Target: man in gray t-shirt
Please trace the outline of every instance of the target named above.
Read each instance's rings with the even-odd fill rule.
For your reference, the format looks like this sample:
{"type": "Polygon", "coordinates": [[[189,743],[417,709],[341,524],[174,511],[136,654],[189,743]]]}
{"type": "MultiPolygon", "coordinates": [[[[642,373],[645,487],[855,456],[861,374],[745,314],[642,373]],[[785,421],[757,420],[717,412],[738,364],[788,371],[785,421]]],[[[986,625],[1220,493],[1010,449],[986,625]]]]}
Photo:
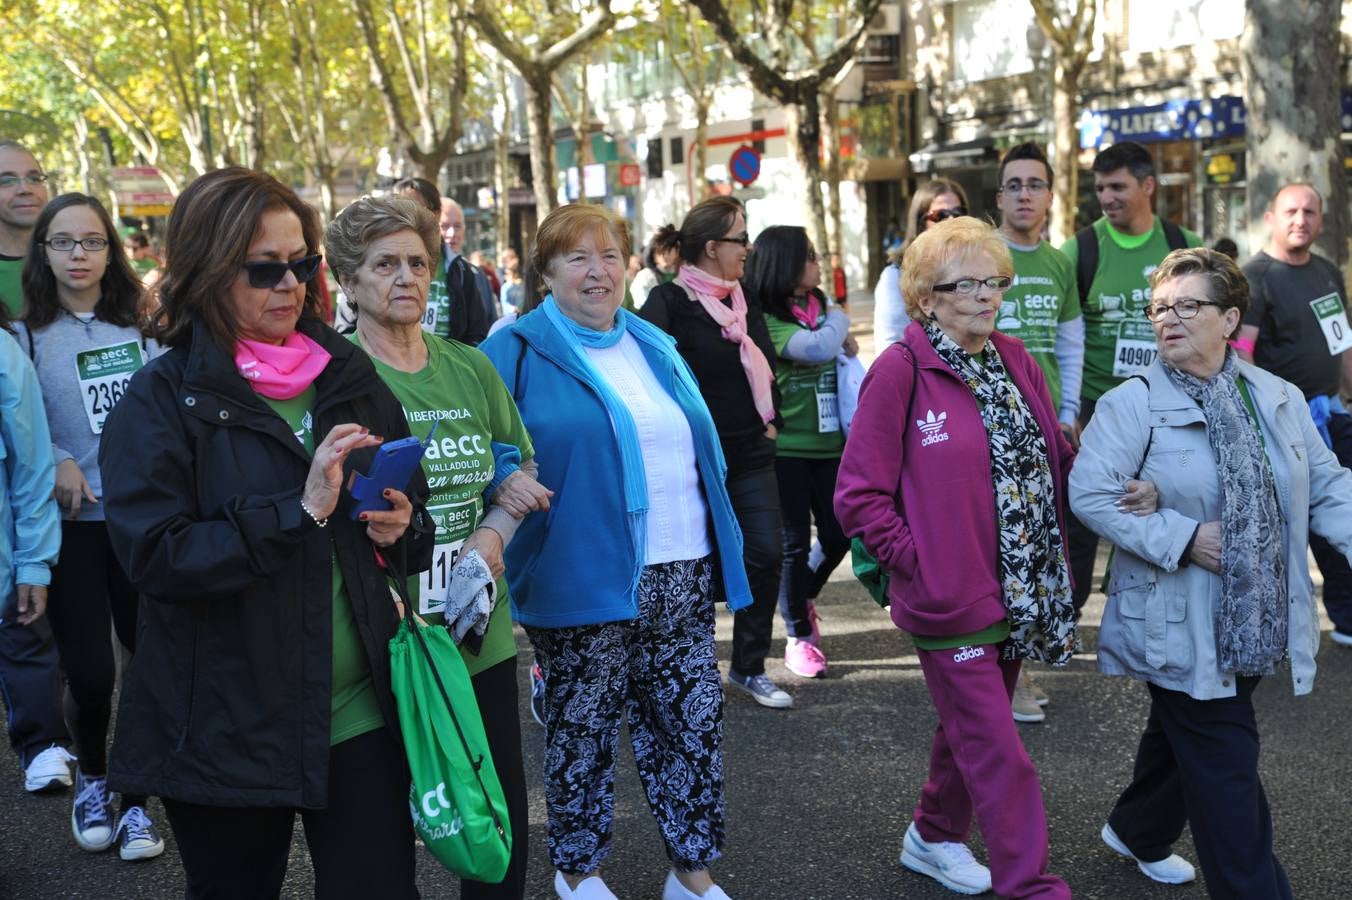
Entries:
{"type": "MultiPolygon", "coordinates": [[[[1352,343],[1347,313],[1347,298],[1343,275],[1335,265],[1310,250],[1322,227],[1322,198],[1312,186],[1291,183],[1277,192],[1263,218],[1271,231],[1268,245],[1243,266],[1252,297],[1235,345],[1241,357],[1295,384],[1303,393],[1321,433],[1344,466],[1352,466],[1352,419],[1343,407],[1339,395],[1347,395],[1352,354],[1346,352],[1352,343]]],[[[1310,534],[1310,545],[1324,578],[1324,603],[1334,627],[1334,643],[1352,648],[1352,571],[1343,555],[1317,535],[1310,534]]]]}

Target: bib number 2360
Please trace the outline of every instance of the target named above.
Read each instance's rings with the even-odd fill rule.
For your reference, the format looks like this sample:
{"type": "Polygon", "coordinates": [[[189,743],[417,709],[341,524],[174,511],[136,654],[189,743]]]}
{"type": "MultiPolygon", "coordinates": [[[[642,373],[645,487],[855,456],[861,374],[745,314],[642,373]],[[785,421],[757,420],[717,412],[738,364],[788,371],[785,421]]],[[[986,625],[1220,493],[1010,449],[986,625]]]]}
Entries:
{"type": "Polygon", "coordinates": [[[93,434],[101,434],[107,416],[124,395],[131,378],[144,364],[144,358],[138,341],[130,341],[125,343],[90,349],[76,353],[77,374],[83,405],[93,434]]]}

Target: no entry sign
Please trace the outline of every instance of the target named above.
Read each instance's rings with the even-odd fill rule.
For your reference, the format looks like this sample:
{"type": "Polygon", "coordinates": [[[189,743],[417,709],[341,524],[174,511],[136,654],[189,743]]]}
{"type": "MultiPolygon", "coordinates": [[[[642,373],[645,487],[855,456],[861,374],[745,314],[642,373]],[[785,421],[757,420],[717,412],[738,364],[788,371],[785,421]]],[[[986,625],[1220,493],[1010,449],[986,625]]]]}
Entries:
{"type": "Polygon", "coordinates": [[[752,146],[744,145],[735,150],[732,154],[729,163],[731,177],[740,184],[744,186],[750,185],[758,178],[761,168],[761,156],[752,146]]]}

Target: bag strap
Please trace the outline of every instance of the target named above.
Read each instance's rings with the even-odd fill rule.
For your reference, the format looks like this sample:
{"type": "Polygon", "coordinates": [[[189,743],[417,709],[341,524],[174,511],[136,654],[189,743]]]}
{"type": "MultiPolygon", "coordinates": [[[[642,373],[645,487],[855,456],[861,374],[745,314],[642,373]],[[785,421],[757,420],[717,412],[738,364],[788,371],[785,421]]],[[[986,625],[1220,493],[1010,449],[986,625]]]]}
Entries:
{"type": "Polygon", "coordinates": [[[448,711],[458,739],[474,771],[476,780],[498,835],[505,845],[509,845],[506,831],[484,783],[481,772],[485,756],[481,754],[476,757],[463,731],[453,703],[439,673],[438,667],[425,641],[421,628],[413,617],[412,606],[407,590],[407,579],[404,573],[406,558],[406,549],[401,541],[399,554],[400,558],[398,565],[388,556],[381,555],[394,579],[394,588],[402,602],[402,624],[408,627],[424,657],[448,711]]]}
{"type": "Polygon", "coordinates": [[[1097,235],[1092,225],[1078,230],[1075,235],[1077,250],[1077,285],[1082,305],[1086,302],[1098,268],[1099,252],[1097,235]]]}
{"type": "Polygon", "coordinates": [[[1185,249],[1187,246],[1187,240],[1181,228],[1171,221],[1159,217],[1166,242],[1171,251],[1174,250],[1185,249]]]}

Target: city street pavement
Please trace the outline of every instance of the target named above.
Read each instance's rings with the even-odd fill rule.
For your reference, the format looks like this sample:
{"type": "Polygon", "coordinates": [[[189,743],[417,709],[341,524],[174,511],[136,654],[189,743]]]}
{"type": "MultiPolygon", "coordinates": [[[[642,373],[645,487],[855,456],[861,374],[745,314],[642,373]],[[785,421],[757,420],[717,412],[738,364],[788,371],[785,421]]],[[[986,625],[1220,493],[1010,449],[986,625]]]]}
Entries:
{"type": "MultiPolygon", "coordinates": [[[[765,710],[740,693],[729,693],[726,705],[727,829],[725,855],[714,872],[734,900],[861,900],[950,898],[955,895],[897,865],[900,840],[923,779],[935,719],[911,644],[841,568],[819,601],[830,677],[806,682],[782,667],[783,633],[779,625],[768,671],[796,697],[792,711],[765,710]]],[[[1051,867],[1069,881],[1076,897],[1106,900],[1195,900],[1206,896],[1202,885],[1157,886],[1102,846],[1097,835],[1105,816],[1129,775],[1136,741],[1146,713],[1146,690],[1138,683],[1097,675],[1092,657],[1102,596],[1094,595],[1083,632],[1089,652],[1061,671],[1039,667],[1038,676],[1052,698],[1046,723],[1019,727],[1040,774],[1049,817],[1051,867]]],[[[1325,633],[1314,695],[1296,700],[1286,674],[1267,680],[1256,695],[1263,746],[1262,768],[1274,815],[1277,850],[1301,900],[1329,900],[1349,895],[1344,867],[1352,816],[1347,796],[1352,774],[1352,650],[1332,646],[1325,633]]],[[[165,856],[147,863],[126,864],[110,853],[93,855],[77,850],[69,831],[69,793],[35,797],[24,792],[16,757],[0,751],[0,898],[169,898],[182,896],[183,882],[170,832],[165,856]]],[[[624,900],[658,900],[667,864],[627,749],[620,759],[614,847],[604,871],[613,891],[624,900]]],[[[542,733],[521,704],[527,770],[532,792],[530,898],[552,898],[539,779],[542,733]]],[[[284,897],[309,897],[313,879],[298,826],[284,897]]],[[[455,880],[424,854],[419,863],[421,891],[428,898],[457,896],[455,880]]],[[[729,655],[731,619],[723,611],[717,624],[720,658],[729,655]]],[[[522,689],[530,648],[519,634],[522,689]]],[[[1176,849],[1193,859],[1187,833],[1176,849]]]]}

